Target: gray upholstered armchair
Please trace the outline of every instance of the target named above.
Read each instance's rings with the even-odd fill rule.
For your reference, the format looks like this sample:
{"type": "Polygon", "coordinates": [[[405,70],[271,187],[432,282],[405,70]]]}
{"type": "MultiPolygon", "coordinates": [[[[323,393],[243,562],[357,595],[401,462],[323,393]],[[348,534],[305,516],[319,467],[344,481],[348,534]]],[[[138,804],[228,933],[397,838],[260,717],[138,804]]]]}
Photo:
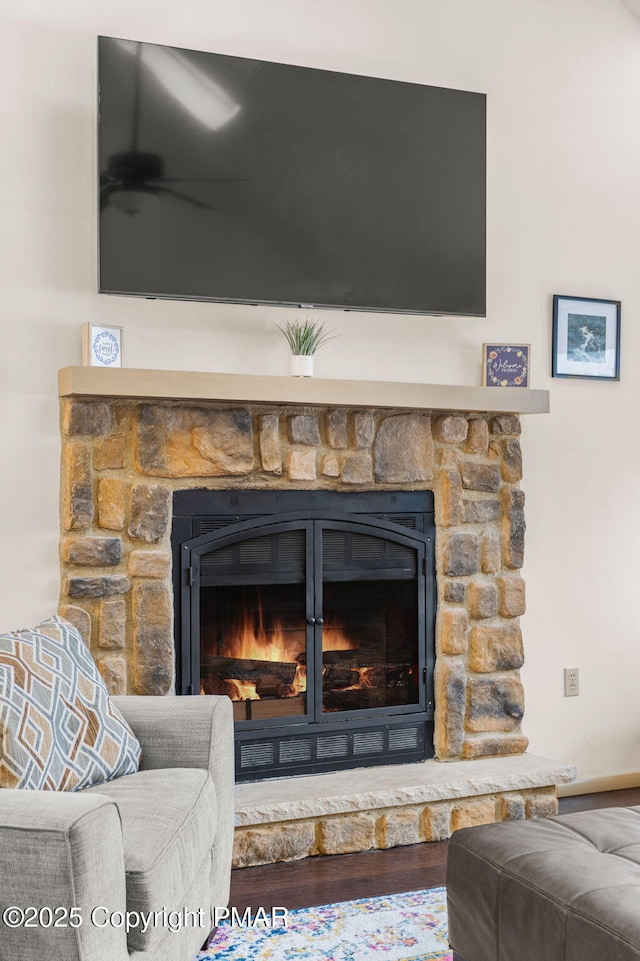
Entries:
{"type": "Polygon", "coordinates": [[[125,697],[113,698],[142,744],[140,772],[74,793],[0,789],[0,961],[191,961],[213,926],[213,908],[228,905],[233,829],[233,732],[231,704],[227,697],[125,697]],[[125,930],[128,911],[130,931],[125,930]]]}

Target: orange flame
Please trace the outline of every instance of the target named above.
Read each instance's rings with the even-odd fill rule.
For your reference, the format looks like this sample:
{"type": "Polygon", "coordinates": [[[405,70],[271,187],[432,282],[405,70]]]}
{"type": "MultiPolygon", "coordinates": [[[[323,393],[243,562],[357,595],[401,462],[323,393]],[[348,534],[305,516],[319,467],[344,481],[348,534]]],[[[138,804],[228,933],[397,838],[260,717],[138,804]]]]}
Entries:
{"type": "Polygon", "coordinates": [[[340,626],[325,625],[323,628],[323,651],[341,651],[357,649],[359,645],[347,636],[342,630],[340,626]]]}
{"type": "Polygon", "coordinates": [[[296,667],[296,673],[291,685],[291,696],[296,696],[306,692],[307,681],[306,666],[298,664],[296,667]]]}
{"type": "Polygon", "coordinates": [[[256,691],[256,684],[253,682],[246,682],[229,679],[227,683],[230,687],[229,693],[232,700],[251,700],[260,699],[256,691]]]}
{"type": "Polygon", "coordinates": [[[265,628],[261,599],[258,605],[257,618],[245,610],[233,636],[226,641],[227,656],[250,660],[256,659],[278,662],[295,662],[304,648],[304,640],[300,640],[301,631],[286,632],[280,621],[274,621],[269,629],[265,628]]]}
{"type": "MultiPolygon", "coordinates": [[[[259,600],[256,615],[245,609],[232,635],[224,641],[224,656],[247,660],[258,660],[296,664],[295,675],[284,696],[295,696],[305,692],[307,681],[306,665],[298,661],[305,650],[305,631],[303,627],[286,629],[280,620],[273,620],[269,626],[265,626],[261,600],[259,600]]],[[[358,644],[346,636],[339,626],[325,625],[323,631],[323,649],[332,651],[357,649],[358,644]]],[[[229,679],[228,683],[233,686],[230,693],[233,700],[260,699],[256,689],[256,683],[229,679]]]]}
{"type": "Polygon", "coordinates": [[[354,669],[357,671],[359,678],[359,682],[342,689],[345,690],[354,690],[359,689],[372,688],[377,686],[372,669],[368,667],[358,667],[354,669]]]}

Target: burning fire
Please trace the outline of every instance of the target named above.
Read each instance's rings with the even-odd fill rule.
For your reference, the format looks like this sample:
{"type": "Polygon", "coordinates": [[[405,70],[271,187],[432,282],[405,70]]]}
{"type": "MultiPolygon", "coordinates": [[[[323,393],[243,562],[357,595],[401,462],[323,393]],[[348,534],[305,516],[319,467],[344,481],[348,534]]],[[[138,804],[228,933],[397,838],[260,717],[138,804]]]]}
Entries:
{"type": "Polygon", "coordinates": [[[359,678],[359,682],[342,689],[345,690],[352,690],[376,687],[378,682],[375,677],[375,673],[370,667],[357,667],[356,670],[359,678]]]}
{"type": "Polygon", "coordinates": [[[232,700],[252,700],[259,699],[259,695],[257,694],[255,682],[246,682],[230,679],[227,682],[230,688],[229,695],[232,700]]]}
{"type": "MultiPolygon", "coordinates": [[[[224,646],[224,656],[247,661],[262,661],[283,664],[295,664],[295,674],[290,684],[283,684],[278,696],[291,697],[306,692],[307,676],[303,655],[305,651],[305,632],[302,628],[286,629],[280,620],[274,620],[266,627],[261,602],[259,601],[256,615],[246,610],[232,636],[226,638],[224,646]]],[[[323,649],[334,651],[355,649],[358,645],[347,637],[339,626],[325,625],[323,629],[323,649]]],[[[262,682],[228,678],[227,683],[232,700],[260,700],[256,687],[262,682]]]]}
{"type": "Polygon", "coordinates": [[[267,660],[277,662],[296,662],[301,651],[300,638],[300,631],[289,632],[289,637],[279,622],[275,622],[267,629],[264,624],[262,605],[261,600],[258,605],[257,618],[246,610],[233,638],[227,639],[225,646],[228,656],[249,660],[267,660]]]}
{"type": "Polygon", "coordinates": [[[324,625],[323,630],[323,649],[326,651],[339,651],[352,650],[357,648],[358,644],[349,638],[342,630],[339,626],[324,625]]]}

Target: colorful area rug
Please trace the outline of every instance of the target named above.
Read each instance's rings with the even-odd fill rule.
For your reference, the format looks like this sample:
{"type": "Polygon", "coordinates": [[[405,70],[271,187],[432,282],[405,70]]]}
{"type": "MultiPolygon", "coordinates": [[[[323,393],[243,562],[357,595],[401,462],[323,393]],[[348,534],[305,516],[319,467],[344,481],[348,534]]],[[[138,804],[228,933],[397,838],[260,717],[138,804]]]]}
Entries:
{"type": "Polygon", "coordinates": [[[273,927],[263,925],[248,927],[223,923],[219,928],[210,952],[200,953],[195,961],[324,961],[366,961],[370,959],[389,961],[452,961],[447,939],[447,921],[445,888],[434,889],[331,904],[319,907],[298,909],[288,912],[287,927],[283,927],[278,919],[273,927]]]}

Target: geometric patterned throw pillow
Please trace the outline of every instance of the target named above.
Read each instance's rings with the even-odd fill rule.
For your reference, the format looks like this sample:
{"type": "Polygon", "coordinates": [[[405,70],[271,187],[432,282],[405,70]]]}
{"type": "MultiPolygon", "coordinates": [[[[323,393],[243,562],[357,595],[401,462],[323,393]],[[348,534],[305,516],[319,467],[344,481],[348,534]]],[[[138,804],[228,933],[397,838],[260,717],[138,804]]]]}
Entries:
{"type": "Polygon", "coordinates": [[[111,702],[104,682],[76,627],[55,615],[33,629],[0,634],[0,788],[18,788],[72,791],[138,771],[140,745],[123,716],[111,702]]]}

